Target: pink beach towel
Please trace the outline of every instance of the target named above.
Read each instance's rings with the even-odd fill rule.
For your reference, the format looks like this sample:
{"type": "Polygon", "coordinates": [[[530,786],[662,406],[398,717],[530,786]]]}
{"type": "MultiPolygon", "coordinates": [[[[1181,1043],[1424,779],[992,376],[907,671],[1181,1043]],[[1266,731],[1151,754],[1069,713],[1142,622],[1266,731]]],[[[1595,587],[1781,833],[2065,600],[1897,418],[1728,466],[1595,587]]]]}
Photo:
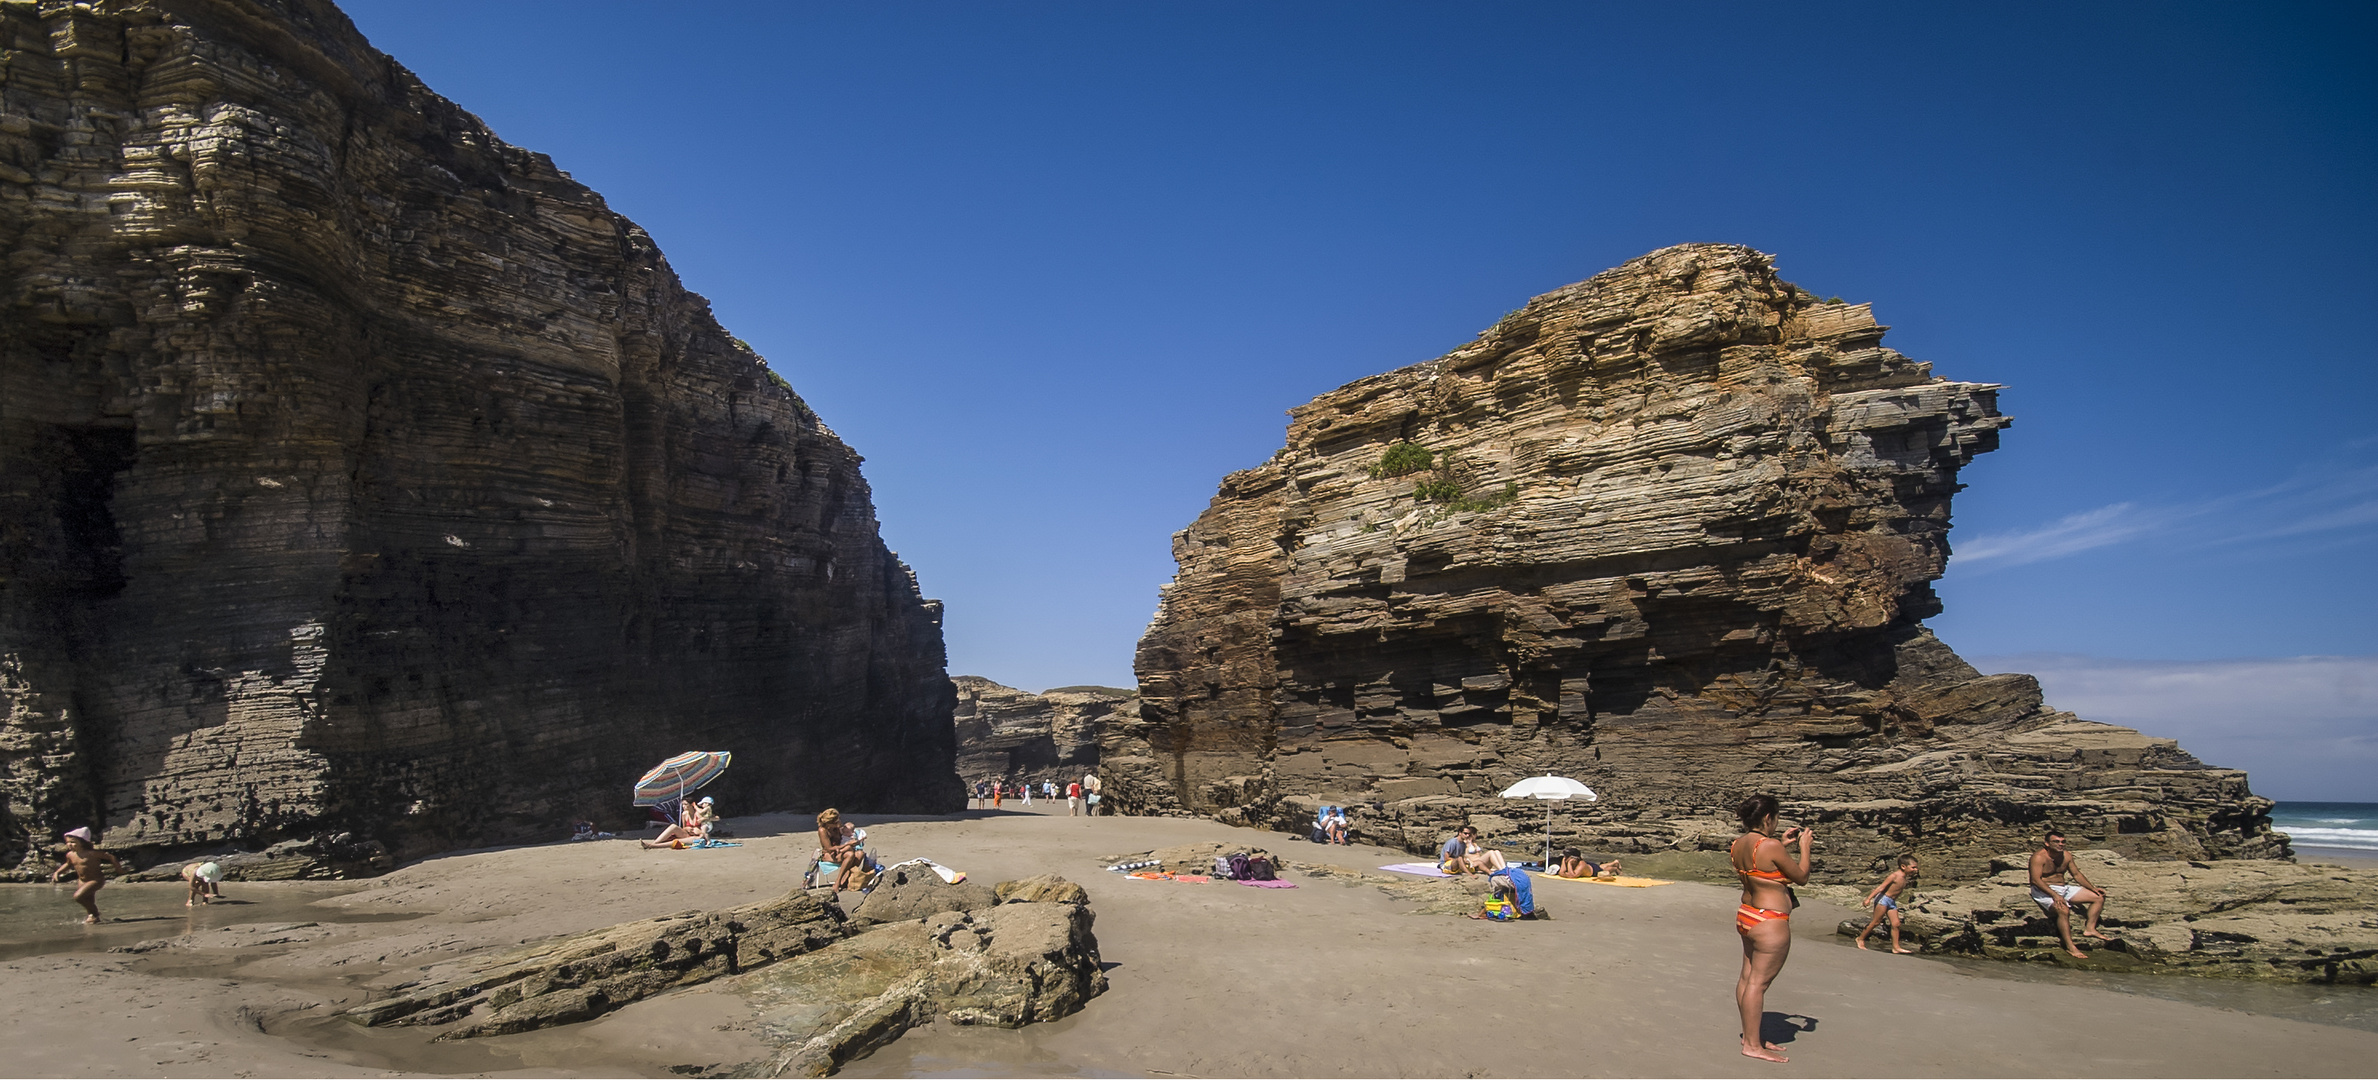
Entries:
{"type": "Polygon", "coordinates": [[[1290,889],[1298,887],[1293,883],[1281,880],[1243,880],[1238,883],[1250,887],[1277,889],[1290,889]]]}
{"type": "Polygon", "coordinates": [[[1409,862],[1384,865],[1380,869],[1429,877],[1448,877],[1452,876],[1439,869],[1436,864],[1409,862]]]}

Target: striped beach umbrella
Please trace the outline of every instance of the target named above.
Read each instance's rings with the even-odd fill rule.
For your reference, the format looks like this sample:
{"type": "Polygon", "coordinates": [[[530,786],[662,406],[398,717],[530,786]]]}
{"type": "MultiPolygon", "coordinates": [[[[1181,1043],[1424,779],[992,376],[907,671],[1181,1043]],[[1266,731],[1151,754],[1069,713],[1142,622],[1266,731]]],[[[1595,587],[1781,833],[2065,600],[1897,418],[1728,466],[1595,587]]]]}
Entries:
{"type": "Polygon", "coordinates": [[[634,805],[641,806],[661,805],[681,798],[684,794],[700,788],[724,772],[731,762],[731,753],[723,751],[693,751],[674,756],[652,769],[637,781],[634,790],[634,805]]]}

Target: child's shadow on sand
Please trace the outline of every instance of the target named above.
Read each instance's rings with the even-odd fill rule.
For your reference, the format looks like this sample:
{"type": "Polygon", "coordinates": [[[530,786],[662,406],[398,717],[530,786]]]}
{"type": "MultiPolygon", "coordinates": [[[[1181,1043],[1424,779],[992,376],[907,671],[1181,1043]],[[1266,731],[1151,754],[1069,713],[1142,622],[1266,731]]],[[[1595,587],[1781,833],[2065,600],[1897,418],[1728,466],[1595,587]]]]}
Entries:
{"type": "Polygon", "coordinates": [[[1804,1032],[1812,1032],[1820,1022],[1815,1018],[1794,1014],[1784,1014],[1773,1012],[1764,1012],[1761,1021],[1761,1037],[1763,1041],[1778,1045],[1787,1045],[1793,1042],[1798,1034],[1804,1032]]]}

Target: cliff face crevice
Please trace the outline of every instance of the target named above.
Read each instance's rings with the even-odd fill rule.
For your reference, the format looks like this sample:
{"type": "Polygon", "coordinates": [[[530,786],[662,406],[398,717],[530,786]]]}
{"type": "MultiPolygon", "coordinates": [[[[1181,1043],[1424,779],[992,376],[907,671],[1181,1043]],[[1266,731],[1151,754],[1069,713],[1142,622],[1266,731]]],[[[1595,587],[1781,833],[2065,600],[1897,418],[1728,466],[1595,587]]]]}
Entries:
{"type": "Polygon", "coordinates": [[[621,812],[628,782],[661,756],[696,747],[737,751],[717,793],[737,808],[824,804],[917,812],[959,807],[937,607],[880,540],[859,458],[680,282],[649,237],[540,155],[510,145],[367,44],[336,9],[314,0],[174,0],[0,8],[0,519],[0,839],[22,854],[64,826],[100,824],[113,847],[162,850],[326,837],[412,850],[504,838],[621,812]]]}
{"type": "Polygon", "coordinates": [[[1828,824],[1833,867],[1864,874],[1867,863],[1909,847],[1971,873],[2051,820],[2103,846],[2147,856],[2263,855],[2285,850],[2239,772],[2205,767],[2170,743],[2048,709],[2029,676],[1979,674],[1920,625],[1941,607],[1929,584],[1945,569],[1950,502],[1961,466],[1997,445],[1997,386],[1949,381],[1887,348],[1866,306],[1820,301],[1776,277],[1767,256],[1736,246],[1690,245],[1664,250],[1534,300],[1447,357],[1348,384],[1292,411],[1286,446],[1264,465],[1227,477],[1209,509],[1174,541],[1179,570],[1137,655],[1142,715],[1108,730],[1105,773],[1125,812],[1192,812],[1301,830],[1315,802],[1358,803],[1372,837],[1426,851],[1463,820],[1516,845],[1542,842],[1541,807],[1493,797],[1527,774],[1572,775],[1605,794],[1561,823],[1559,839],[1622,852],[1692,845],[1721,827],[1710,817],[1752,790],[1774,790],[1806,820],[1828,824]]]}

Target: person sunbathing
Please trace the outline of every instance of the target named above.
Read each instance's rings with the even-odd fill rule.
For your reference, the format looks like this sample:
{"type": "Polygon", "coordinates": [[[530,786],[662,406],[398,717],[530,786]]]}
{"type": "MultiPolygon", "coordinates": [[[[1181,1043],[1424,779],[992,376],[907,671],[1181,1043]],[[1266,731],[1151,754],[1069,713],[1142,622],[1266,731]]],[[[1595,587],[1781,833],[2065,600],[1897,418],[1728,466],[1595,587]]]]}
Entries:
{"type": "Polygon", "coordinates": [[[1572,848],[1566,850],[1556,864],[1555,876],[1570,879],[1616,877],[1620,871],[1620,862],[1616,858],[1604,863],[1596,863],[1582,857],[1577,849],[1572,848]]]}
{"type": "Polygon", "coordinates": [[[668,848],[684,848],[689,842],[701,840],[706,834],[699,807],[691,801],[683,801],[680,805],[677,821],[669,826],[654,839],[640,842],[645,849],[668,848]]]}

